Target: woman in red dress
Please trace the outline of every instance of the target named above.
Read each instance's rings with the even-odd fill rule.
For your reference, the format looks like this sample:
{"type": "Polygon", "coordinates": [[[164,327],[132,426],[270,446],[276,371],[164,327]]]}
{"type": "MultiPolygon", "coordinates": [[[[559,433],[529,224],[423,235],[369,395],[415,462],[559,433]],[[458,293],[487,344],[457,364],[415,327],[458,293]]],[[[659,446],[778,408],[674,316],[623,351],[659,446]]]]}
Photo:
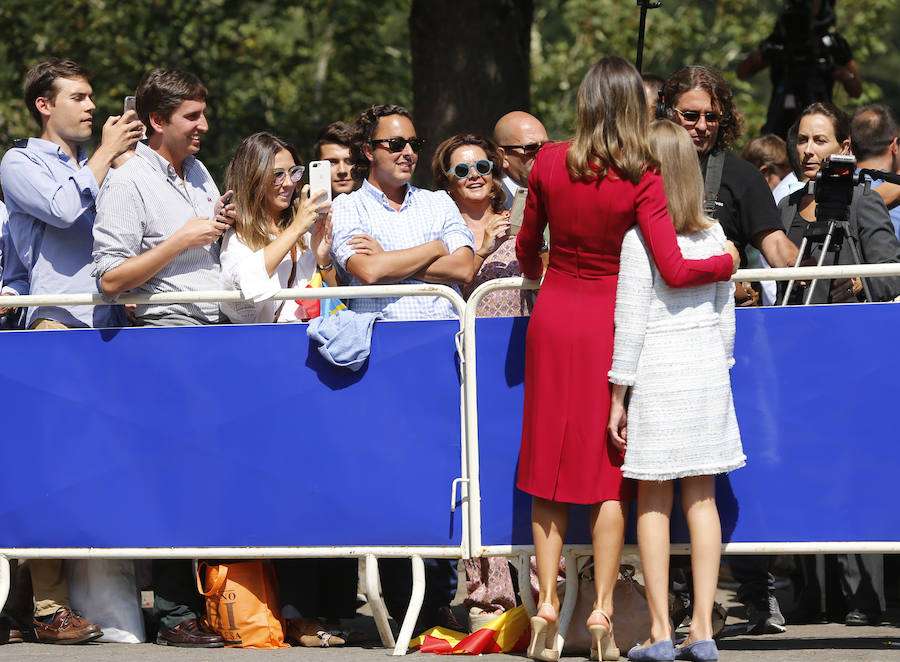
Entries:
{"type": "Polygon", "coordinates": [[[528,652],[530,658],[557,660],[556,635],[559,601],[556,589],[557,571],[571,503],[590,504],[597,598],[587,625],[595,641],[593,654],[602,659],[618,659],[611,633],[612,596],[624,541],[625,510],[621,500],[630,498],[633,488],[621,475],[622,454],[608,441],[606,427],[611,399],[607,375],[612,359],[615,296],[622,236],[637,222],[663,278],[670,286],[683,287],[729,279],[738,264],[738,254],[729,243],[729,253],[702,260],[683,260],[667,210],[663,184],[645,138],[648,132],[648,113],[641,77],[631,64],[615,56],[598,61],[582,80],[577,99],[578,126],[573,142],[543,146],[531,171],[524,224],[517,238],[517,256],[525,278],[541,278],[540,251],[544,229],[550,224],[551,244],[549,264],[527,331],[523,428],[517,487],[533,496],[532,519],[540,587],[538,614],[532,619],[532,639],[528,652]]]}

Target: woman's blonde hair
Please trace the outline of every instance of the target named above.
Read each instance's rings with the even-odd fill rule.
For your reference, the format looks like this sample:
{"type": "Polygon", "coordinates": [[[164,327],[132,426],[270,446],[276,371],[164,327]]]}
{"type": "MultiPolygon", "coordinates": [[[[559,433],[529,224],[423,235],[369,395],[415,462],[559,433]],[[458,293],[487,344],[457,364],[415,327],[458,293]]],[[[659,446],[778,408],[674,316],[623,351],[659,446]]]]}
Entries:
{"type": "Polygon", "coordinates": [[[567,169],[573,179],[594,179],[606,176],[610,168],[634,184],[638,183],[647,169],[655,165],[651,151],[645,139],[649,119],[643,83],[640,75],[631,63],[619,57],[612,56],[601,59],[591,67],[582,80],[577,97],[577,124],[575,137],[567,155],[567,169]]]}
{"type": "MultiPolygon", "coordinates": [[[[285,141],[267,132],[259,132],[245,139],[238,148],[227,170],[226,177],[226,188],[234,191],[233,201],[236,213],[235,232],[242,242],[254,251],[260,250],[270,243],[271,233],[269,223],[270,218],[267,203],[273,180],[273,163],[276,156],[281,150],[288,150],[297,165],[302,163],[294,147],[285,141]]],[[[300,203],[299,186],[294,191],[291,203],[281,214],[276,224],[283,229],[291,223],[300,203]]],[[[303,237],[296,243],[301,251],[307,249],[303,237]]]]}
{"type": "Polygon", "coordinates": [[[667,199],[667,208],[677,234],[689,234],[703,230],[711,226],[715,221],[706,215],[703,208],[704,194],[704,186],[696,150],[688,133],[685,129],[669,120],[663,119],[652,121],[649,126],[649,145],[659,164],[667,199]]]}

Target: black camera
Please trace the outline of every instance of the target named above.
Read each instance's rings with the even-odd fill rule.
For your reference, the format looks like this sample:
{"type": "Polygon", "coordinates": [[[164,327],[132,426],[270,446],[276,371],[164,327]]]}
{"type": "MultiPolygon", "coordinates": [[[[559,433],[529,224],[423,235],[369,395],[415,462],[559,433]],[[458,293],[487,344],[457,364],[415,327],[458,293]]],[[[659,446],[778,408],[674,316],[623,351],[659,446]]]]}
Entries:
{"type": "Polygon", "coordinates": [[[807,191],[814,195],[816,203],[816,220],[827,222],[833,221],[840,222],[847,221],[849,217],[849,209],[853,194],[854,187],[861,181],[856,172],[857,161],[853,155],[833,154],[824,159],[821,167],[814,181],[809,183],[807,191]]]}

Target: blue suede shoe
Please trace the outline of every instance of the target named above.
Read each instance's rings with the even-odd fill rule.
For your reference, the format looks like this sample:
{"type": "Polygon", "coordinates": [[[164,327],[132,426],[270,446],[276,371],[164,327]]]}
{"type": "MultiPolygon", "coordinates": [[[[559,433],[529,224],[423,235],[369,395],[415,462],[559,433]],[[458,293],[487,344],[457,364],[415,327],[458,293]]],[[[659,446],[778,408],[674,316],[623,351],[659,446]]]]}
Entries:
{"type": "Polygon", "coordinates": [[[627,659],[635,661],[658,662],[667,662],[675,660],[675,651],[672,639],[664,639],[644,647],[636,646],[629,650],[627,659]]]}
{"type": "Polygon", "coordinates": [[[687,660],[695,662],[712,662],[718,660],[718,651],[716,643],[713,639],[704,639],[682,646],[675,648],[675,659],[680,660],[687,660]]]}

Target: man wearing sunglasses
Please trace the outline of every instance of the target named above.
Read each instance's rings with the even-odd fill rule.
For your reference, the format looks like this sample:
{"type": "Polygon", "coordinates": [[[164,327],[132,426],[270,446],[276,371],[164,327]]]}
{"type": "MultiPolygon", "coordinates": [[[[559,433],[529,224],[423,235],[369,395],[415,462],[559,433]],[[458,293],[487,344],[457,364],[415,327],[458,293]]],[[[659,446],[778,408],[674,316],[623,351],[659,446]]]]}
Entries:
{"type": "Polygon", "coordinates": [[[684,127],[688,132],[697,151],[707,188],[707,211],[719,221],[728,239],[734,242],[741,254],[743,267],[747,267],[746,246],[750,244],[759,250],[772,267],[793,266],[798,250],[785,234],[772,195],[764,178],[752,164],[727,151],[740,135],[744,120],[733,102],[733,95],[725,80],[716,72],[704,66],[690,66],[677,71],[664,83],[663,94],[668,118],[684,127]]]}
{"type": "MultiPolygon", "coordinates": [[[[409,183],[417,164],[418,153],[424,141],[417,136],[409,113],[404,107],[393,105],[375,105],[363,112],[355,125],[351,148],[354,180],[362,180],[362,186],[352,193],[337,197],[332,205],[333,233],[332,255],[337,264],[349,275],[349,285],[408,283],[440,283],[455,286],[469,282],[474,274],[474,252],[473,237],[452,200],[443,191],[435,192],[414,187],[409,183]]],[[[438,297],[381,298],[351,300],[350,309],[360,312],[382,312],[387,319],[423,319],[456,317],[448,300],[438,297]]]]}
{"type": "Polygon", "coordinates": [[[533,166],[536,155],[541,146],[549,141],[546,131],[542,123],[534,116],[522,111],[512,111],[499,118],[494,128],[494,139],[503,152],[503,170],[502,185],[506,194],[506,209],[510,208],[517,189],[527,188],[529,175],[533,166]]]}

